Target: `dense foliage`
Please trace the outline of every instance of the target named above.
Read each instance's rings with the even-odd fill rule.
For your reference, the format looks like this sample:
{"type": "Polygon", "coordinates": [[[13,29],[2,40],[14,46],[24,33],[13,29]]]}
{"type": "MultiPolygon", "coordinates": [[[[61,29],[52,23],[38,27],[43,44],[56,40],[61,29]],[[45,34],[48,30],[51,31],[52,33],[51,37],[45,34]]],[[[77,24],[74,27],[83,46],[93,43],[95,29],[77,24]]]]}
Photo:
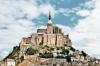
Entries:
{"type": "Polygon", "coordinates": [[[14,58],[18,57],[20,49],[20,47],[19,46],[15,46],[13,49],[13,51],[5,58],[4,59],[4,60],[8,58],[12,59],[16,59],[14,58]]]}
{"type": "Polygon", "coordinates": [[[22,56],[20,57],[21,63],[24,59],[24,56],[22,56]]]}
{"type": "Polygon", "coordinates": [[[38,50],[30,47],[30,49],[29,47],[26,51],[26,55],[33,55],[37,53],[38,51],[38,50]]]}
{"type": "Polygon", "coordinates": [[[71,61],[71,57],[70,56],[66,56],[66,61],[70,63],[71,61]]]}
{"type": "Polygon", "coordinates": [[[62,48],[62,50],[61,54],[68,55],[69,51],[69,50],[62,48]]]}
{"type": "Polygon", "coordinates": [[[83,51],[81,51],[82,55],[85,57],[88,55],[83,51]]]}
{"type": "Polygon", "coordinates": [[[44,52],[46,53],[41,54],[43,53],[40,53],[40,57],[45,58],[53,58],[53,53],[49,52],[44,52]]]}
{"type": "Polygon", "coordinates": [[[74,53],[75,52],[75,48],[71,47],[70,46],[70,51],[71,49],[74,53]]]}

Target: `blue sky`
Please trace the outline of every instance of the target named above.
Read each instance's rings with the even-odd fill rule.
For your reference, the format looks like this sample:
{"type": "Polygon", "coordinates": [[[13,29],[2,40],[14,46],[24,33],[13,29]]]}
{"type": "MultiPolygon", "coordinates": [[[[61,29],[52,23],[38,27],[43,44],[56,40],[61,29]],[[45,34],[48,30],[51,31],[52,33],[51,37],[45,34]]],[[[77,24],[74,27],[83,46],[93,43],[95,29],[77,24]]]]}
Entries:
{"type": "MultiPolygon", "coordinates": [[[[89,0],[58,0],[60,1],[54,0],[47,0],[49,1],[45,0],[37,0],[37,3],[40,5],[45,3],[48,4],[52,5],[52,6],[54,9],[59,11],[61,9],[66,11],[64,12],[62,12],[56,13],[54,17],[56,18],[53,18],[53,22],[56,23],[69,26],[69,27],[73,27],[77,24],[78,20],[83,18],[85,18],[77,14],[76,13],[77,9],[75,12],[74,9],[74,8],[78,8],[79,7],[81,9],[88,9],[86,10],[94,8],[92,7],[90,8],[86,7],[83,5],[81,5],[87,2],[87,1],[91,1],[89,0]],[[68,14],[67,11],[69,10],[70,10],[68,14]],[[71,12],[72,9],[73,12],[71,12]],[[70,19],[73,18],[73,20],[70,19]],[[59,17],[59,15],[60,15],[60,16],[59,17]]],[[[41,15],[38,20],[45,21],[42,23],[47,24],[45,23],[47,19],[47,15],[41,15]],[[41,18],[41,16],[42,16],[42,17],[41,18]],[[43,17],[44,17],[44,18],[43,19],[43,17]]]]}
{"type": "Polygon", "coordinates": [[[17,45],[19,45],[19,43],[21,40],[21,38],[25,36],[26,37],[35,32],[37,28],[45,28],[48,20],[48,14],[49,10],[51,11],[52,19],[53,24],[58,26],[62,29],[65,34],[67,34],[69,33],[71,40],[72,38],[73,46],[77,49],[78,49],[86,51],[89,55],[100,58],[100,50],[98,44],[99,46],[100,40],[100,32],[99,27],[100,29],[100,22],[99,24],[100,18],[99,19],[100,12],[100,8],[99,10],[100,4],[99,6],[100,0],[0,0],[0,59],[4,58],[7,55],[11,52],[13,47],[17,45]]]}

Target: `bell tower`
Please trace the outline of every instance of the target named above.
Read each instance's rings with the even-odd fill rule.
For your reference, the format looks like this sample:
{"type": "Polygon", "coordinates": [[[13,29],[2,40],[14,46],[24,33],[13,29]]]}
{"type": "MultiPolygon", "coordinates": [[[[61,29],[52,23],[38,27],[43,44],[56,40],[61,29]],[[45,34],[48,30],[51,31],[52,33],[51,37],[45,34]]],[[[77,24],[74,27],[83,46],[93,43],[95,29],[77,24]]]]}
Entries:
{"type": "Polygon", "coordinates": [[[53,34],[53,27],[51,19],[51,12],[49,11],[48,21],[47,28],[47,34],[53,34]]]}

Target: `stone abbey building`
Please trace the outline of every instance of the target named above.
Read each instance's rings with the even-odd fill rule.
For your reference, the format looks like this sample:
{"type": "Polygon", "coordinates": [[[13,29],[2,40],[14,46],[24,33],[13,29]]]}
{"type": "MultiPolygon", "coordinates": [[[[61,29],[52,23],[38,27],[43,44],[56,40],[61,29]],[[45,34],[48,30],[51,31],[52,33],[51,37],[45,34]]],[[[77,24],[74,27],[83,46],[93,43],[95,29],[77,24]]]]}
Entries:
{"type": "Polygon", "coordinates": [[[24,55],[25,51],[30,47],[37,48],[42,45],[42,46],[46,46],[44,45],[52,47],[57,46],[55,47],[67,46],[71,46],[72,44],[71,40],[69,39],[69,35],[64,35],[64,34],[61,29],[61,28],[58,27],[53,25],[51,19],[51,15],[49,11],[48,23],[47,24],[47,28],[45,29],[37,29],[37,33],[34,33],[30,36],[32,37],[23,37],[20,43],[20,56],[24,55]]]}

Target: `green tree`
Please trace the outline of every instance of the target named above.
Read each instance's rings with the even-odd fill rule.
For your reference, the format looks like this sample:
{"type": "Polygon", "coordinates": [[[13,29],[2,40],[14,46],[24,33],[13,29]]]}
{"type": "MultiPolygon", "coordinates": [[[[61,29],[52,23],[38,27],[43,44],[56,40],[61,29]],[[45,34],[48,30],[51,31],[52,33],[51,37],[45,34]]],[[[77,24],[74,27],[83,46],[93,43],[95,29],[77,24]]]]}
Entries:
{"type": "Polygon", "coordinates": [[[71,63],[71,57],[70,56],[66,56],[66,61],[69,63],[71,63]]]}
{"type": "Polygon", "coordinates": [[[2,60],[6,60],[7,58],[14,59],[18,56],[20,49],[20,47],[18,46],[16,46],[12,49],[14,50],[7,56],[2,60]]]}
{"type": "Polygon", "coordinates": [[[70,51],[71,49],[74,53],[75,52],[75,48],[71,47],[70,46],[70,51]]]}
{"type": "Polygon", "coordinates": [[[40,57],[45,58],[53,58],[53,53],[51,52],[46,52],[42,54],[41,53],[40,57]]]}
{"type": "Polygon", "coordinates": [[[27,49],[26,52],[27,55],[33,55],[37,53],[38,51],[38,50],[30,47],[30,48],[27,49]]]}
{"type": "Polygon", "coordinates": [[[61,54],[67,54],[68,56],[69,50],[68,49],[64,49],[63,47],[61,54]]]}
{"type": "Polygon", "coordinates": [[[21,63],[24,59],[24,56],[22,56],[20,57],[21,63]]]}
{"type": "Polygon", "coordinates": [[[81,51],[82,55],[85,57],[88,55],[83,51],[81,51]]]}

